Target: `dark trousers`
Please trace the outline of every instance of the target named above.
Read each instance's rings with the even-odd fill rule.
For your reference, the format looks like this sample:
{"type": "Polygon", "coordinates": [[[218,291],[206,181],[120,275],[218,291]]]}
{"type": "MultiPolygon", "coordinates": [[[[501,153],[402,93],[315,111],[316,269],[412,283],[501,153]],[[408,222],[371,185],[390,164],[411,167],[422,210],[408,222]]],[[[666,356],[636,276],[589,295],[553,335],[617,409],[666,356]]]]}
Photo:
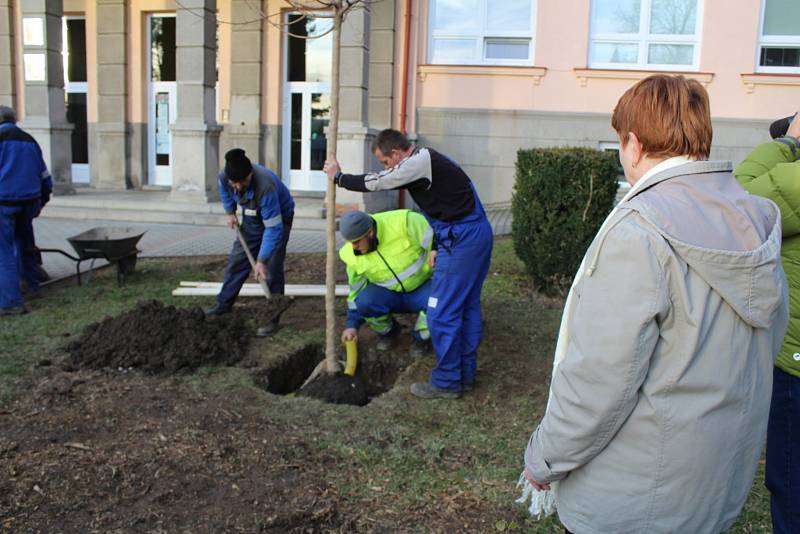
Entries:
{"type": "Polygon", "coordinates": [[[800,379],[775,367],[773,377],[773,387],[768,427],[765,483],[771,494],[771,508],[773,528],[775,534],[795,534],[800,532],[800,379]]]}
{"type": "Polygon", "coordinates": [[[33,229],[32,222],[40,207],[39,201],[32,201],[20,205],[12,206],[0,205],[0,308],[11,308],[23,306],[22,294],[20,287],[20,277],[24,279],[33,292],[39,289],[39,281],[36,275],[36,255],[30,251],[34,246],[33,229]]]}
{"type": "MultiPolygon", "coordinates": [[[[241,288],[250,274],[251,268],[248,258],[238,239],[233,244],[225,274],[223,285],[220,292],[217,296],[218,305],[222,308],[230,308],[234,303],[241,288]]],[[[281,240],[268,261],[268,286],[272,294],[284,294],[285,281],[284,272],[284,265],[288,240],[290,235],[293,217],[283,218],[283,231],[281,240]]],[[[263,226],[255,222],[251,222],[253,217],[244,217],[240,228],[247,244],[254,258],[257,258],[263,235],[263,226]]]]}

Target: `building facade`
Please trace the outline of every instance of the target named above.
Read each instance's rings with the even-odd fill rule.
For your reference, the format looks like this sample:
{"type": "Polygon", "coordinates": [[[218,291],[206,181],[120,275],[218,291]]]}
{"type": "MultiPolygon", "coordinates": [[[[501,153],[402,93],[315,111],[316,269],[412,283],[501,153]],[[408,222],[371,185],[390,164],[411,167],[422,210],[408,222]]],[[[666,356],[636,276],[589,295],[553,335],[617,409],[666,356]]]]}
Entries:
{"type": "MultiPolygon", "coordinates": [[[[678,72],[701,81],[710,94],[714,124],[713,158],[740,160],[753,146],[767,139],[766,125],[800,108],[800,1],[787,0],[379,0],[349,14],[342,31],[341,101],[338,156],[348,173],[376,169],[369,147],[376,133],[387,126],[406,130],[420,141],[450,155],[464,166],[487,204],[505,205],[512,195],[516,151],[521,148],[571,145],[613,150],[619,145],[609,119],[618,97],[635,82],[655,72],[678,72]]],[[[151,189],[169,191],[169,201],[207,203],[216,199],[216,180],[222,153],[240,146],[254,159],[276,170],[298,196],[321,197],[326,181],[321,169],[326,150],[326,128],[330,114],[331,22],[324,11],[305,16],[279,0],[0,0],[0,103],[16,107],[23,126],[39,139],[61,195],[88,188],[112,191],[151,189]]],[[[340,191],[336,200],[344,207],[385,210],[398,205],[397,193],[363,195],[340,191]]]]}

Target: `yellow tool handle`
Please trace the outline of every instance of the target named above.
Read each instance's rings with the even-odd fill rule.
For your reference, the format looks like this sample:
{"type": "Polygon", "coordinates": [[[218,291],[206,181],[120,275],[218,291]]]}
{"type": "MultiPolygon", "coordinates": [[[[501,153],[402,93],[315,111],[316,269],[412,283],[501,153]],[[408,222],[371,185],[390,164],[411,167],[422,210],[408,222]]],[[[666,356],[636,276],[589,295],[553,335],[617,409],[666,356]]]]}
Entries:
{"type": "Polygon", "coordinates": [[[356,338],[345,342],[346,354],[346,363],[345,367],[344,374],[351,376],[355,375],[357,364],[357,343],[356,338]]]}

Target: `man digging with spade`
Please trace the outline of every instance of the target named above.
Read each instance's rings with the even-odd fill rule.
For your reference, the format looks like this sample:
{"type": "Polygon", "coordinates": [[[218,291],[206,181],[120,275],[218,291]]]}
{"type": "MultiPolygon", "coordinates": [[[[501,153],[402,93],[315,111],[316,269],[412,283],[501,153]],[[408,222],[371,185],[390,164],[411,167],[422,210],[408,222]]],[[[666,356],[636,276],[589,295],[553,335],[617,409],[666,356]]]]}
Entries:
{"type": "MultiPolygon", "coordinates": [[[[236,298],[251,270],[251,265],[246,252],[240,241],[244,241],[256,261],[254,269],[257,280],[266,280],[271,294],[283,294],[285,282],[284,273],[284,262],[294,214],[294,202],[288,189],[274,172],[259,164],[253,165],[243,149],[235,148],[225,154],[225,166],[218,179],[220,197],[228,217],[228,225],[241,233],[243,239],[237,239],[233,245],[216,305],[205,311],[206,315],[221,315],[230,312],[236,298]],[[238,205],[242,207],[242,219],[240,224],[236,213],[238,205]]],[[[270,336],[277,330],[280,314],[265,326],[258,328],[256,336],[270,336]]]]}

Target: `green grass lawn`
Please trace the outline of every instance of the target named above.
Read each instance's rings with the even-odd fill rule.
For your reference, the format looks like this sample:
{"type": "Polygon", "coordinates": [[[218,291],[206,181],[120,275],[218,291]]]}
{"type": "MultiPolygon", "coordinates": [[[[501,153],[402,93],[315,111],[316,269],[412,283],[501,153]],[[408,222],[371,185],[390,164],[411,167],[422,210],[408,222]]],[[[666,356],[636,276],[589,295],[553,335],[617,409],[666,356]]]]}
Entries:
{"type": "MultiPolygon", "coordinates": [[[[302,445],[318,453],[336,458],[336,466],[326,477],[364,528],[391,525],[390,518],[400,522],[397,530],[428,531],[433,517],[450,514],[464,518],[464,525],[453,525],[453,531],[558,532],[558,523],[553,518],[540,522],[530,519],[524,509],[513,502],[518,494],[515,485],[522,466],[522,453],[546,403],[552,354],[560,316],[560,301],[537,296],[507,238],[496,242],[493,264],[483,294],[485,336],[479,357],[478,388],[458,402],[421,402],[407,394],[408,383],[425,378],[433,362],[432,357],[415,363],[400,377],[398,386],[363,408],[330,405],[268,394],[257,388],[245,369],[237,368],[203,368],[181,380],[189,390],[205,392],[252,390],[254,412],[266,412],[288,430],[273,438],[288,446],[302,445]]],[[[181,306],[208,305],[213,299],[189,299],[169,296],[180,280],[220,279],[220,262],[206,259],[158,260],[140,260],[137,272],[122,289],[117,287],[113,270],[97,272],[89,287],[78,287],[67,281],[45,289],[41,298],[30,303],[28,315],[0,319],[0,406],[24,395],[36,381],[42,360],[59,358],[59,348],[89,323],[133,308],[138,301],[153,298],[181,306]]],[[[770,530],[768,493],[764,490],[762,465],[742,514],[732,532],[766,532],[770,530]]],[[[304,333],[282,330],[276,344],[291,345],[296,337],[321,340],[323,321],[319,302],[319,327],[304,333]]],[[[310,307],[288,312],[309,314],[310,307]]]]}

